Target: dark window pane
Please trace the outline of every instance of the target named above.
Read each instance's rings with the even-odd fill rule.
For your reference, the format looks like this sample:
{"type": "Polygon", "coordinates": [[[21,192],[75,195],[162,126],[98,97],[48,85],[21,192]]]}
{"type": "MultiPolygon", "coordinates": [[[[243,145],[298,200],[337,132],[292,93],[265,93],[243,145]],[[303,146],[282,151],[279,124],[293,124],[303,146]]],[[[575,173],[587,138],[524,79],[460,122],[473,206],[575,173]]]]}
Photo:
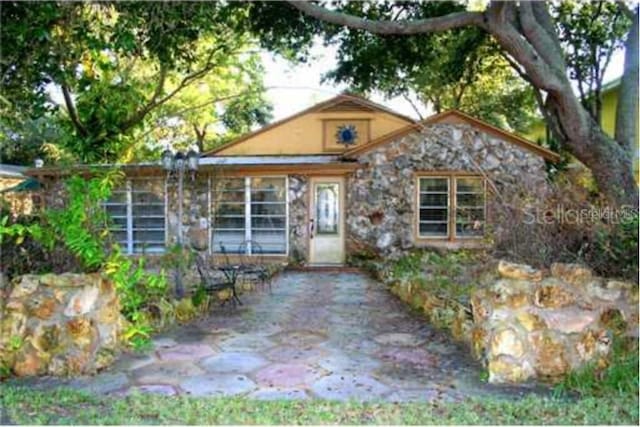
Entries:
{"type": "Polygon", "coordinates": [[[472,192],[479,193],[484,192],[483,179],[481,178],[456,178],[456,182],[457,188],[456,190],[458,193],[463,192],[472,192]]]}
{"type": "Polygon", "coordinates": [[[164,230],[139,230],[133,229],[133,237],[134,243],[138,243],[153,242],[158,244],[163,243],[165,239],[165,235],[164,230]]]}
{"type": "Polygon", "coordinates": [[[448,192],[448,178],[420,178],[420,192],[448,192]]]}
{"type": "Polygon", "coordinates": [[[484,204],[484,194],[457,194],[457,206],[470,207],[482,207],[484,204]]]}
{"type": "Polygon", "coordinates": [[[127,201],[127,195],[126,191],[112,191],[111,197],[106,201],[109,203],[126,203],[127,201]]]}
{"type": "Polygon", "coordinates": [[[111,235],[114,241],[115,241],[122,244],[126,249],[127,234],[126,230],[114,230],[116,231],[111,231],[111,235]]]}
{"type": "Polygon", "coordinates": [[[245,225],[245,217],[223,217],[219,216],[215,218],[214,225],[214,229],[227,229],[231,228],[235,229],[240,228],[244,229],[245,225]]]}
{"type": "Polygon", "coordinates": [[[267,216],[265,217],[252,217],[251,221],[252,229],[269,228],[285,228],[286,224],[286,220],[285,217],[267,216]]]}
{"type": "Polygon", "coordinates": [[[420,206],[447,206],[448,196],[447,194],[420,194],[420,206]]]}
{"type": "Polygon", "coordinates": [[[216,206],[216,210],[215,215],[218,216],[234,215],[239,216],[244,216],[245,212],[245,204],[221,204],[216,206]]]}
{"type": "Polygon", "coordinates": [[[484,209],[480,208],[458,208],[456,212],[456,217],[457,221],[484,221],[484,209]]]}
{"type": "Polygon", "coordinates": [[[420,209],[420,221],[447,221],[448,217],[448,213],[447,209],[420,209]]]}
{"type": "Polygon", "coordinates": [[[251,196],[251,202],[284,202],[284,191],[281,192],[277,191],[252,191],[251,196]]]}
{"type": "Polygon", "coordinates": [[[420,235],[424,237],[446,237],[447,233],[448,223],[419,223],[419,229],[420,235]]]}
{"type": "Polygon", "coordinates": [[[105,206],[106,211],[109,216],[126,216],[127,214],[127,206],[125,205],[109,205],[105,206]]]}
{"type": "Polygon", "coordinates": [[[164,217],[158,216],[154,217],[133,217],[133,228],[158,228],[164,230],[165,225],[165,221],[164,217]]]}
{"type": "Polygon", "coordinates": [[[285,204],[281,203],[274,204],[270,204],[252,203],[251,206],[251,211],[252,215],[278,215],[282,216],[286,214],[286,209],[285,204]]]}

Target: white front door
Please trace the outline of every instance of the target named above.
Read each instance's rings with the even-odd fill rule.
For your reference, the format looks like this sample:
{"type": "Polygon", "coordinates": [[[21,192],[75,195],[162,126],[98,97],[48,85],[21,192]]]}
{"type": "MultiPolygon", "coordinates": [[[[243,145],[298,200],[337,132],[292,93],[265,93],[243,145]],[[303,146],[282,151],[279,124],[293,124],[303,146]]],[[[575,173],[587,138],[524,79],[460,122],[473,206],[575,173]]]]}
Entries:
{"type": "Polygon", "coordinates": [[[331,264],[344,264],[344,238],[345,234],[344,227],[344,181],[342,177],[329,178],[311,178],[310,227],[310,263],[318,265],[331,264]]]}

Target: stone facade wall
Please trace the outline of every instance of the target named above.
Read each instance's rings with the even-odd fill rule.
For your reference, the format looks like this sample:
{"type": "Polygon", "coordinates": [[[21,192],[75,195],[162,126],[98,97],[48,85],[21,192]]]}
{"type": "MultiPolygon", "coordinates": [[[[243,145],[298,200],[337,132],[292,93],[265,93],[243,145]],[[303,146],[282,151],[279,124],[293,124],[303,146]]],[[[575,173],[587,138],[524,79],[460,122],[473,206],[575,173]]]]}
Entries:
{"type": "Polygon", "coordinates": [[[120,304],[112,282],[98,274],[67,274],[60,275],[48,274],[19,276],[0,291],[0,364],[18,376],[53,375],[69,375],[93,373],[107,366],[113,361],[118,350],[123,323],[120,313],[120,304]]]}
{"type": "MultiPolygon", "coordinates": [[[[183,243],[188,246],[192,246],[200,250],[208,250],[210,243],[208,238],[210,225],[209,216],[209,208],[210,198],[208,194],[209,190],[209,179],[208,174],[199,174],[193,180],[189,173],[185,173],[185,177],[183,185],[183,212],[182,221],[183,243]]],[[[170,247],[178,242],[179,213],[178,180],[171,180],[167,187],[167,247],[170,247]]]]}
{"type": "Polygon", "coordinates": [[[309,240],[308,232],[309,216],[309,181],[308,177],[300,175],[289,175],[289,191],[288,195],[289,199],[289,261],[295,264],[303,264],[308,260],[309,240]]]}
{"type": "Polygon", "coordinates": [[[613,332],[624,333],[637,337],[638,325],[638,287],[634,284],[596,277],[588,268],[573,264],[552,264],[550,275],[525,265],[514,264],[501,261],[498,270],[502,277],[489,288],[477,292],[472,299],[473,325],[471,339],[476,355],[484,361],[489,373],[489,381],[494,383],[521,382],[532,378],[555,379],[586,364],[606,359],[610,351],[613,332]]]}
{"type": "MultiPolygon", "coordinates": [[[[545,174],[545,164],[543,158],[525,149],[483,133],[470,126],[461,124],[439,124],[426,127],[421,133],[414,133],[385,144],[362,155],[358,160],[360,166],[347,181],[347,252],[375,251],[384,255],[396,255],[415,246],[414,234],[416,207],[415,197],[416,185],[415,173],[427,171],[467,171],[477,173],[483,172],[491,182],[490,188],[494,187],[502,195],[509,193],[520,193],[536,199],[546,191],[545,174]]],[[[490,223],[493,205],[498,200],[488,192],[487,215],[490,223]]]]}

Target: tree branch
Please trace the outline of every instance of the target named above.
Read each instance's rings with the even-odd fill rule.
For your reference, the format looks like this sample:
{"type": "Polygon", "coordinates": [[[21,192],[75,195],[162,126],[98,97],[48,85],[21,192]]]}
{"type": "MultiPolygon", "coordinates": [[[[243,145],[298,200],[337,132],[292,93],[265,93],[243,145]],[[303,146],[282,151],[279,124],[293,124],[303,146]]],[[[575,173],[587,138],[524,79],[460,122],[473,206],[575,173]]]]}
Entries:
{"type": "Polygon", "coordinates": [[[365,30],[375,34],[415,34],[431,32],[440,32],[460,27],[473,25],[482,26],[483,22],[483,14],[479,12],[458,12],[439,17],[416,20],[382,21],[374,21],[344,13],[330,10],[312,3],[305,1],[289,1],[288,3],[305,14],[316,18],[326,22],[355,29],[365,30]]]}
{"type": "MultiPolygon", "coordinates": [[[[164,85],[166,78],[166,69],[161,66],[159,83],[150,100],[144,107],[137,111],[120,125],[119,130],[123,133],[143,120],[146,115],[156,108],[164,104],[172,98],[188,85],[206,74],[214,68],[214,65],[207,61],[206,65],[201,69],[184,77],[177,87],[165,96],[161,98],[160,97],[164,89],[164,85]]],[[[211,59],[212,54],[210,54],[208,59],[211,59]]]]}
{"type": "Polygon", "coordinates": [[[639,23],[640,7],[636,5],[632,25],[627,37],[625,44],[625,57],[624,70],[619,89],[619,96],[616,113],[615,138],[627,152],[631,152],[637,145],[638,138],[637,129],[639,86],[638,80],[639,76],[639,23]]]}
{"type": "Polygon", "coordinates": [[[542,25],[536,19],[533,8],[532,3],[528,1],[521,1],[519,9],[519,16],[521,25],[525,36],[540,56],[555,72],[564,74],[566,70],[566,66],[560,46],[546,31],[542,25]]]}
{"type": "Polygon", "coordinates": [[[86,136],[87,132],[80,120],[72,97],[69,88],[66,84],[62,84],[61,87],[63,97],[68,114],[76,131],[82,136],[86,136]]]}
{"type": "Polygon", "coordinates": [[[403,97],[410,105],[414,111],[417,115],[420,121],[422,121],[424,118],[419,110],[417,106],[413,101],[408,94],[404,93],[403,96],[403,97]]]}
{"type": "MultiPolygon", "coordinates": [[[[544,97],[540,89],[534,84],[526,73],[517,62],[504,52],[502,52],[502,56],[509,64],[518,74],[522,79],[526,81],[530,84],[533,91],[534,97],[538,106],[539,111],[544,117],[547,128],[547,130],[552,127],[554,122],[550,116],[547,110],[544,97]]],[[[560,133],[559,129],[555,129],[554,134],[560,133]]]]}

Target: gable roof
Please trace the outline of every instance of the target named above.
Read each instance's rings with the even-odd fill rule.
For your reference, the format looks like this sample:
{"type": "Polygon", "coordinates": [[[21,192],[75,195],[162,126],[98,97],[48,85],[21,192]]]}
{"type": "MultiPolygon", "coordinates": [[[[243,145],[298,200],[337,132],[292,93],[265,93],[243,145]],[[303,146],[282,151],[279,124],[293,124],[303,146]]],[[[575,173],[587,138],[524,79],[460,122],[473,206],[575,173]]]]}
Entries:
{"type": "Polygon", "coordinates": [[[325,101],[316,104],[304,110],[256,130],[243,135],[228,143],[209,151],[203,153],[203,157],[211,156],[262,133],[285,124],[297,118],[310,113],[327,111],[328,112],[340,110],[343,111],[348,110],[352,111],[358,109],[363,110],[384,112],[399,118],[409,123],[415,123],[414,119],[396,112],[382,105],[375,103],[357,95],[347,93],[343,93],[325,101]]]}
{"type": "Polygon", "coordinates": [[[414,132],[420,132],[425,126],[433,124],[452,122],[457,123],[462,122],[478,128],[490,135],[497,137],[526,149],[552,162],[556,162],[560,160],[560,155],[531,141],[510,132],[508,132],[481,120],[477,119],[458,110],[447,110],[447,111],[433,115],[419,122],[415,122],[405,127],[382,136],[368,143],[361,146],[355,147],[343,153],[344,157],[353,157],[361,154],[379,146],[414,132]]]}

